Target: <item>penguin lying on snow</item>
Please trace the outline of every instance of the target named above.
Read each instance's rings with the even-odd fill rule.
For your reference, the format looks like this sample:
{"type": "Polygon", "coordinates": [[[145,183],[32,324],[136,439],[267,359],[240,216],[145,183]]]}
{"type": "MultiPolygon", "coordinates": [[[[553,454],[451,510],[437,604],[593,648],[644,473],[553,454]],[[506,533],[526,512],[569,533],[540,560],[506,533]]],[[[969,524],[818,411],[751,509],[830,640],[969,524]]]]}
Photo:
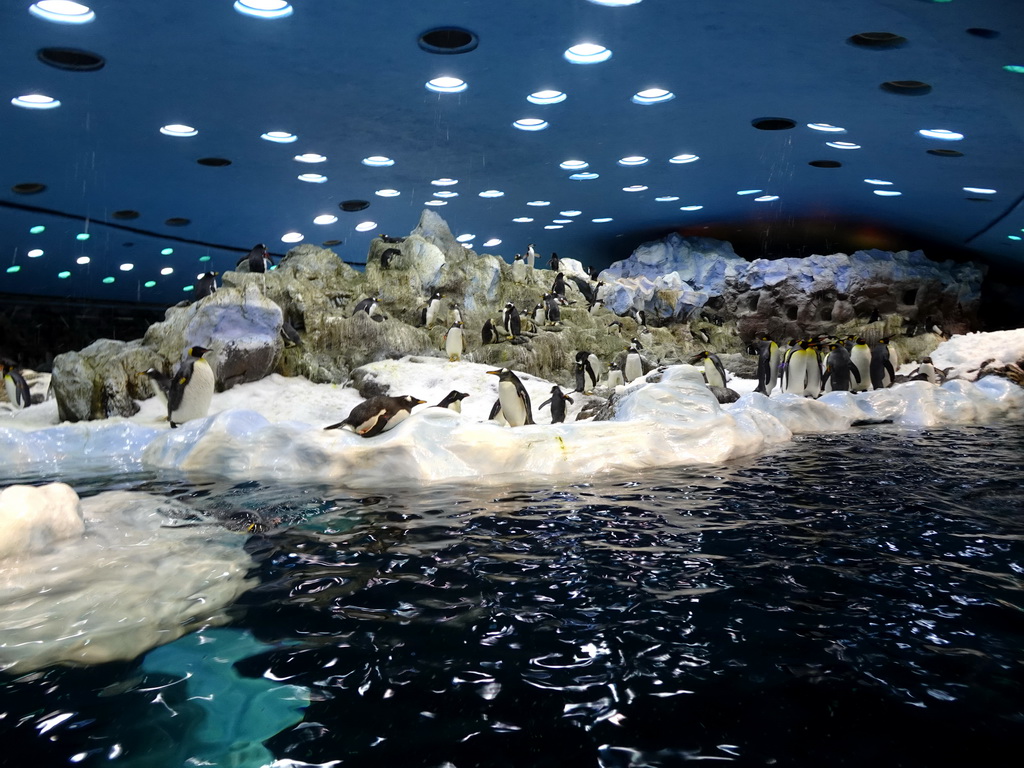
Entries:
{"type": "Polygon", "coordinates": [[[167,395],[168,418],[171,428],[175,428],[180,424],[190,420],[205,417],[208,412],[215,386],[215,377],[212,369],[203,356],[211,350],[200,346],[194,346],[189,349],[187,358],[180,364],[171,381],[167,395]]]}
{"type": "Polygon", "coordinates": [[[398,397],[386,396],[376,396],[368,399],[354,407],[345,419],[323,429],[328,430],[342,428],[347,426],[363,437],[371,437],[391,429],[407,417],[415,406],[426,402],[407,395],[398,397]]]}
{"type": "Polygon", "coordinates": [[[461,401],[469,396],[469,394],[460,392],[456,390],[452,390],[434,407],[446,408],[461,414],[461,401]]]}
{"type": "Polygon", "coordinates": [[[561,423],[565,422],[566,408],[565,402],[572,403],[574,402],[570,396],[563,393],[558,385],[554,385],[551,390],[551,397],[539,406],[540,410],[549,405],[550,405],[551,413],[551,424],[561,423]]]}
{"type": "Polygon", "coordinates": [[[5,363],[3,366],[3,378],[7,397],[13,407],[21,409],[29,407],[32,403],[29,385],[21,374],[14,365],[5,363]]]}
{"type": "Polygon", "coordinates": [[[499,370],[487,371],[488,374],[499,376],[498,399],[502,415],[508,424],[513,427],[525,425],[531,425],[535,423],[532,416],[532,408],[529,395],[519,378],[508,367],[499,370]]]}

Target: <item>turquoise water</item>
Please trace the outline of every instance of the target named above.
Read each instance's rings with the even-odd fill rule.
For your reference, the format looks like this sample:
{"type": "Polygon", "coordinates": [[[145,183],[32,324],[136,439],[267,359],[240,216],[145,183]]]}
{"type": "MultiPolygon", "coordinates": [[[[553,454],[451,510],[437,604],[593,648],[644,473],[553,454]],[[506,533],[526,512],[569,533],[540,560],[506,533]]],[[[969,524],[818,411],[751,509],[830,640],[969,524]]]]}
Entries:
{"type": "Polygon", "coordinates": [[[324,487],[290,487],[149,475],[73,481],[83,496],[116,487],[175,497],[232,529],[251,557],[255,585],[230,610],[230,625],[199,631],[137,660],[86,669],[51,668],[1,682],[3,765],[104,765],[140,766],[306,764],[357,766],[677,766],[703,759],[748,766],[865,766],[1016,765],[1024,727],[1024,425],[1013,423],[926,431],[872,428],[852,433],[801,438],[767,455],[720,466],[609,476],[584,483],[478,489],[465,484],[369,494],[324,487]]]}

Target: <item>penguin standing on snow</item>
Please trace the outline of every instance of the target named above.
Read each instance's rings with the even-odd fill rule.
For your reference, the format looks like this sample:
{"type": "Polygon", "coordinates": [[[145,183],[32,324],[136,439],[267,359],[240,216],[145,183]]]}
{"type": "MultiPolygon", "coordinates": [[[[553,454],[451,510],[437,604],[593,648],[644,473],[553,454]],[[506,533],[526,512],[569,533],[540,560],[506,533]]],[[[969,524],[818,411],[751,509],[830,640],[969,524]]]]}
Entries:
{"type": "Polygon", "coordinates": [[[499,370],[487,371],[488,374],[499,376],[498,393],[498,401],[502,415],[509,426],[514,427],[534,424],[531,402],[529,395],[519,378],[508,367],[499,370]]]}
{"type": "Polygon", "coordinates": [[[860,378],[851,387],[851,391],[855,392],[866,391],[870,388],[871,382],[870,375],[872,359],[872,353],[864,338],[858,337],[853,345],[850,349],[851,365],[857,368],[860,374],[860,378]]]}
{"type": "Polygon", "coordinates": [[[940,384],[940,373],[934,366],[932,359],[926,356],[922,360],[917,369],[909,376],[913,380],[925,380],[933,384],[940,384]]]}
{"type": "Polygon", "coordinates": [[[724,367],[717,355],[706,351],[702,351],[689,360],[692,365],[703,361],[704,371],[705,378],[709,387],[713,387],[726,388],[726,375],[724,367]]]}
{"type": "Polygon", "coordinates": [[[448,330],[445,335],[445,351],[449,358],[449,362],[455,362],[460,360],[465,351],[463,324],[461,321],[456,321],[448,330]]]}
{"type": "Polygon", "coordinates": [[[198,276],[193,295],[193,300],[197,301],[216,292],[218,288],[216,279],[220,273],[215,271],[207,271],[198,276]]]}
{"type": "Polygon", "coordinates": [[[887,338],[883,338],[870,348],[870,358],[869,369],[872,388],[879,389],[890,386],[896,375],[890,357],[887,338]]]}
{"type": "Polygon", "coordinates": [[[521,319],[518,311],[512,302],[507,302],[505,308],[503,315],[503,325],[508,339],[511,340],[521,335],[521,319]]]}
{"type": "Polygon", "coordinates": [[[469,397],[468,393],[463,393],[456,390],[451,390],[435,407],[445,408],[461,414],[461,403],[463,399],[469,397]]]}
{"type": "Polygon", "coordinates": [[[19,409],[27,408],[32,404],[30,388],[23,376],[14,365],[8,364],[3,364],[3,378],[5,389],[8,399],[12,406],[19,409]]]}
{"type": "Polygon", "coordinates": [[[830,351],[826,361],[825,371],[822,377],[821,386],[823,390],[831,383],[830,387],[831,391],[851,391],[851,374],[857,383],[861,382],[862,374],[859,368],[852,363],[850,352],[840,343],[830,344],[830,351]]]}
{"type": "Polygon", "coordinates": [[[396,397],[382,395],[369,398],[353,408],[345,419],[323,429],[328,430],[342,428],[347,426],[363,437],[372,437],[391,429],[407,417],[415,406],[426,402],[407,395],[396,397]]]}
{"type": "Polygon", "coordinates": [[[273,262],[269,254],[265,245],[261,243],[254,246],[247,255],[238,261],[236,266],[240,266],[243,262],[247,262],[249,273],[265,273],[269,266],[273,266],[273,262]]]}
{"type": "Polygon", "coordinates": [[[591,354],[586,351],[581,351],[576,354],[575,363],[575,377],[576,391],[587,394],[593,390],[597,383],[597,375],[590,360],[591,354]]]}
{"type": "Polygon", "coordinates": [[[190,420],[205,417],[208,412],[215,386],[215,377],[211,367],[203,356],[211,350],[200,346],[192,346],[188,351],[188,356],[179,366],[171,380],[167,396],[168,418],[171,428],[175,428],[180,424],[190,420]]]}
{"type": "Polygon", "coordinates": [[[565,402],[574,403],[573,399],[562,391],[558,385],[554,385],[551,390],[551,397],[540,405],[539,410],[549,405],[551,410],[551,424],[560,423],[565,422],[566,408],[565,402]]]}

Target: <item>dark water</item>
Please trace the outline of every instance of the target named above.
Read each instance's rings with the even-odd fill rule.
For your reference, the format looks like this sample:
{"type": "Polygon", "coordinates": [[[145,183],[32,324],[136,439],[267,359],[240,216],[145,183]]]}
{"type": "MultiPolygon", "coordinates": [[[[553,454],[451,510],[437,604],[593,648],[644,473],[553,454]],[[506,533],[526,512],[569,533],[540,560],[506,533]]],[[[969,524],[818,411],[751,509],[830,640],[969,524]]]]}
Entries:
{"type": "MultiPolygon", "coordinates": [[[[204,510],[265,531],[247,539],[258,584],[233,608],[234,629],[248,629],[267,647],[235,665],[243,676],[307,687],[311,700],[303,719],[265,742],[270,753],[281,760],[348,766],[603,766],[673,766],[703,760],[746,766],[1018,766],[1024,729],[1024,425],[1002,425],[928,431],[866,430],[855,434],[803,438],[773,454],[722,467],[666,470],[575,485],[475,490],[465,485],[364,496],[336,490],[133,478],[121,485],[179,497],[204,510]]],[[[138,662],[81,670],[52,668],[0,687],[3,765],[189,766],[190,745],[206,716],[189,702],[189,683],[143,672],[138,662]]]]}

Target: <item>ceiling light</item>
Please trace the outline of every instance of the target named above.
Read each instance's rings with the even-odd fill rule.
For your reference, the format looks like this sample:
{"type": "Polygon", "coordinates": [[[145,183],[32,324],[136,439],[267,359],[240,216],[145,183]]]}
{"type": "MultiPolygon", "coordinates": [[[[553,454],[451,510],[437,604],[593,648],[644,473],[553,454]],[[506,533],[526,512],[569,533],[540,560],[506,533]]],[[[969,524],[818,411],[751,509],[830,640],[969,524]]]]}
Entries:
{"type": "Polygon", "coordinates": [[[90,257],[82,255],[76,259],[76,263],[80,265],[84,265],[89,264],[91,260],[90,257]]]}
{"type": "Polygon", "coordinates": [[[635,192],[644,191],[648,189],[648,187],[643,185],[633,185],[622,188],[624,192],[635,192]]]}
{"type": "Polygon", "coordinates": [[[871,178],[873,179],[864,179],[865,182],[869,184],[881,186],[892,186],[893,182],[885,180],[871,178]]]}
{"type": "Polygon", "coordinates": [[[443,27],[429,30],[420,35],[418,43],[421,48],[430,53],[445,55],[452,55],[464,53],[474,50],[478,44],[478,39],[473,33],[467,30],[455,27],[443,27]]]}
{"type": "Polygon", "coordinates": [[[16,273],[20,271],[21,267],[18,265],[14,265],[7,267],[6,272],[9,273],[16,273]]]}
{"type": "Polygon", "coordinates": [[[372,167],[386,167],[394,165],[395,160],[384,156],[370,156],[361,160],[362,164],[372,167]]]}
{"type": "Polygon", "coordinates": [[[737,195],[743,196],[747,195],[758,194],[764,190],[758,189],[746,189],[744,190],[737,191],[737,195]]]}
{"type": "Polygon", "coordinates": [[[240,14],[263,19],[276,19],[290,16],[293,12],[292,6],[284,0],[236,0],[233,7],[240,14]]]}
{"type": "Polygon", "coordinates": [[[41,249],[32,249],[27,252],[27,256],[30,258],[36,258],[40,257],[44,255],[44,251],[41,249]]]}
{"type": "Polygon", "coordinates": [[[1006,71],[1014,73],[1024,73],[1024,66],[1018,65],[1006,65],[1002,68],[1006,71]]]}
{"type": "Polygon", "coordinates": [[[667,90],[658,88],[650,88],[638,92],[631,97],[631,102],[642,105],[648,105],[666,102],[675,98],[675,94],[667,90]]]}
{"type": "Polygon", "coordinates": [[[160,251],[161,256],[162,255],[170,255],[174,253],[173,248],[165,248],[160,251]]]}
{"type": "Polygon", "coordinates": [[[291,143],[297,141],[298,137],[297,135],[284,131],[271,131],[261,134],[261,139],[277,143],[291,143]]]}
{"type": "Polygon", "coordinates": [[[918,131],[919,135],[928,138],[950,141],[958,141],[964,138],[963,134],[944,129],[923,129],[918,131]]]}
{"type": "Polygon", "coordinates": [[[29,231],[32,234],[39,234],[45,231],[45,225],[35,225],[30,228],[29,231]]]}
{"type": "Polygon", "coordinates": [[[902,193],[898,191],[892,190],[874,189],[873,193],[879,196],[889,197],[893,197],[902,195],[902,193]]]}
{"type": "Polygon", "coordinates": [[[857,144],[850,142],[836,142],[826,142],[826,146],[838,149],[850,150],[859,149],[862,147],[857,144]]]}
{"type": "Polygon", "coordinates": [[[322,214],[317,216],[313,219],[313,223],[319,225],[327,225],[332,224],[338,221],[338,217],[332,214],[322,214]]]}
{"type": "Polygon", "coordinates": [[[111,284],[115,282],[115,278],[112,276],[107,276],[102,279],[102,283],[107,284],[111,284]]]}
{"type": "Polygon", "coordinates": [[[447,204],[447,202],[443,200],[429,200],[425,202],[425,205],[434,206],[443,206],[447,204]]]}
{"type": "Polygon", "coordinates": [[[466,243],[474,239],[475,239],[475,234],[463,234],[456,237],[456,240],[461,243],[466,243]]]}
{"type": "Polygon", "coordinates": [[[200,257],[199,257],[198,261],[203,262],[208,262],[212,259],[209,255],[205,255],[200,257]]]}
{"type": "Polygon", "coordinates": [[[611,58],[612,54],[611,50],[601,45],[590,43],[582,43],[573,46],[566,50],[563,55],[565,59],[572,63],[581,64],[590,64],[603,62],[611,58]]]}
{"type": "Polygon", "coordinates": [[[62,105],[60,101],[52,97],[41,94],[26,94],[11,99],[11,103],[16,106],[29,109],[39,109],[43,110],[56,108],[62,105]]]}
{"type": "Polygon", "coordinates": [[[281,241],[287,243],[292,243],[301,242],[304,238],[303,234],[296,232],[292,231],[285,234],[281,237],[281,241]]]}
{"type": "Polygon", "coordinates": [[[660,202],[671,202],[678,201],[680,197],[674,196],[663,196],[659,197],[655,197],[655,201],[660,202]]]}
{"type": "Polygon", "coordinates": [[[70,271],[62,271],[58,273],[58,278],[62,279],[66,279],[70,277],[71,273],[70,271]]]}
{"type": "Polygon", "coordinates": [[[599,218],[590,219],[594,223],[605,223],[613,221],[613,218],[609,217],[603,217],[599,218]]]}
{"type": "Polygon", "coordinates": [[[570,175],[570,180],[591,180],[599,178],[599,174],[592,172],[584,172],[570,175]]]}
{"type": "Polygon", "coordinates": [[[396,197],[401,194],[398,190],[392,189],[383,189],[375,191],[375,195],[387,198],[392,197],[396,197]]]}
{"type": "Polygon", "coordinates": [[[156,286],[156,282],[152,280],[148,280],[150,281],[146,281],[143,285],[147,288],[151,288],[156,286]]]}
{"type": "Polygon", "coordinates": [[[577,210],[563,210],[565,211],[560,211],[560,215],[568,217],[572,217],[576,216],[581,215],[582,212],[577,210]]]}
{"type": "Polygon", "coordinates": [[[90,237],[90,233],[86,233],[82,233],[76,234],[76,240],[81,241],[85,241],[89,239],[90,237]]]}
{"type": "Polygon", "coordinates": [[[963,190],[970,193],[981,194],[995,194],[997,190],[988,188],[970,187],[963,187],[963,190]]]}
{"type": "Polygon", "coordinates": [[[550,205],[550,201],[540,200],[536,200],[527,202],[527,206],[542,207],[550,205]]]}
{"type": "Polygon", "coordinates": [[[329,178],[321,174],[311,173],[304,173],[297,176],[297,179],[304,182],[313,183],[325,183],[329,178]]]}
{"type": "Polygon", "coordinates": [[[551,224],[549,225],[545,225],[544,228],[546,230],[555,230],[563,228],[563,226],[561,225],[555,224],[551,224]]]}
{"type": "Polygon", "coordinates": [[[159,129],[162,134],[175,137],[191,137],[198,134],[198,130],[191,126],[180,124],[169,124],[163,126],[159,129]]]}
{"type": "Polygon", "coordinates": [[[119,266],[120,270],[125,272],[130,271],[134,268],[134,264],[130,263],[124,263],[119,266]]]}
{"type": "Polygon", "coordinates": [[[75,24],[83,24],[95,20],[95,13],[87,6],[68,0],[40,0],[29,7],[29,13],[39,18],[56,23],[75,24]]]}
{"type": "Polygon", "coordinates": [[[619,165],[626,166],[638,166],[646,164],[650,161],[648,158],[641,156],[628,156],[622,158],[617,161],[619,165]]]}
{"type": "Polygon", "coordinates": [[[643,0],[589,0],[591,3],[604,6],[615,7],[627,6],[637,4],[643,0]]]}
{"type": "Polygon", "coordinates": [[[468,84],[464,81],[455,77],[443,76],[432,79],[424,85],[429,90],[440,93],[458,93],[467,90],[468,84]]]}
{"type": "Polygon", "coordinates": [[[442,190],[433,193],[434,196],[440,198],[453,198],[458,197],[459,193],[449,190],[442,190]]]}
{"type": "Polygon", "coordinates": [[[532,103],[540,105],[554,104],[562,102],[567,98],[565,93],[555,90],[543,90],[532,93],[527,96],[527,100],[532,103]]]}
{"type": "Polygon", "coordinates": [[[763,195],[758,197],[754,198],[754,201],[759,202],[765,202],[777,200],[780,198],[776,195],[763,195]]]}
{"type": "Polygon", "coordinates": [[[1007,238],[1016,241],[1021,241],[1023,237],[1016,235],[1008,235],[1007,238]]]}
{"type": "Polygon", "coordinates": [[[189,292],[194,290],[194,286],[192,285],[187,285],[182,288],[183,292],[189,292]]]}
{"type": "Polygon", "coordinates": [[[372,221],[365,221],[360,223],[355,226],[356,231],[360,232],[364,232],[372,230],[377,228],[377,223],[372,221]]]}
{"type": "Polygon", "coordinates": [[[685,211],[694,211],[702,209],[704,207],[701,205],[687,205],[689,206],[684,206],[679,209],[685,211]]]}
{"type": "Polygon", "coordinates": [[[494,247],[501,244],[502,240],[495,238],[491,238],[483,243],[482,247],[494,247]]]}
{"type": "Polygon", "coordinates": [[[446,178],[440,178],[431,181],[431,184],[437,186],[448,186],[453,185],[458,183],[458,179],[446,178]]]}
{"type": "Polygon", "coordinates": [[[550,127],[548,122],[538,118],[524,118],[515,121],[512,126],[518,129],[526,131],[539,131],[550,127]]]}
{"type": "Polygon", "coordinates": [[[687,153],[688,154],[680,154],[669,159],[669,162],[675,164],[682,164],[694,162],[699,159],[699,156],[687,153]]]}
{"type": "Polygon", "coordinates": [[[518,217],[513,219],[513,223],[530,223],[534,221],[534,218],[524,217],[518,217]]]}
{"type": "Polygon", "coordinates": [[[294,156],[294,160],[305,163],[321,163],[327,160],[326,156],[315,153],[305,153],[294,156]]]}
{"type": "Polygon", "coordinates": [[[583,170],[589,167],[589,163],[579,160],[568,160],[560,163],[560,168],[567,170],[571,170],[575,171],[579,170],[583,170]]]}
{"type": "Polygon", "coordinates": [[[489,189],[491,190],[486,190],[479,193],[479,196],[485,198],[496,198],[504,196],[505,193],[499,190],[489,189]]]}
{"type": "Polygon", "coordinates": [[[817,131],[832,133],[845,133],[846,131],[844,128],[825,123],[808,123],[807,127],[817,131]]]}
{"type": "Polygon", "coordinates": [[[572,219],[554,219],[553,218],[552,223],[565,225],[564,224],[574,223],[572,219]]]}
{"type": "Polygon", "coordinates": [[[165,267],[160,270],[160,274],[165,276],[168,275],[172,274],[174,272],[173,268],[169,267],[165,267]]]}

